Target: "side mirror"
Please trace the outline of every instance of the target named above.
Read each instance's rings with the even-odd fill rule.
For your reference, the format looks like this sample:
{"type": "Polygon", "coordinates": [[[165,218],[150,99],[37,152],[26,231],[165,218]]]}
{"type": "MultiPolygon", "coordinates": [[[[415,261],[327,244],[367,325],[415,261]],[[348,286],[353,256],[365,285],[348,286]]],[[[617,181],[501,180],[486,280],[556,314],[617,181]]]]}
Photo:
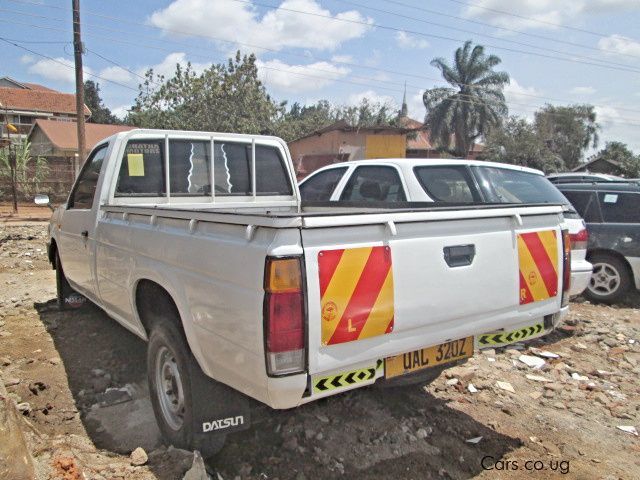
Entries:
{"type": "Polygon", "coordinates": [[[42,194],[36,194],[34,198],[34,203],[37,205],[48,205],[50,202],[48,195],[42,194]]]}
{"type": "Polygon", "coordinates": [[[52,211],[54,209],[53,208],[50,204],[50,200],[48,196],[49,195],[41,194],[36,194],[34,198],[34,203],[37,205],[44,205],[48,206],[52,211]]]}

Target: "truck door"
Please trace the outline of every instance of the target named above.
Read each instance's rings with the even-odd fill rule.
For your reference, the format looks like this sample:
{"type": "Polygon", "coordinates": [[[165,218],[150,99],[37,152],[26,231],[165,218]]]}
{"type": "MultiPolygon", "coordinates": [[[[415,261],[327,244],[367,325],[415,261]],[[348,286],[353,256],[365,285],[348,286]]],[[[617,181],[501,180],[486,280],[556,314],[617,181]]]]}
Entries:
{"type": "Polygon", "coordinates": [[[82,168],[69,197],[66,208],[59,226],[59,252],[66,276],[74,286],[83,293],[94,293],[94,287],[92,269],[96,219],[95,205],[96,201],[96,188],[107,150],[107,144],[95,148],[82,168]]]}

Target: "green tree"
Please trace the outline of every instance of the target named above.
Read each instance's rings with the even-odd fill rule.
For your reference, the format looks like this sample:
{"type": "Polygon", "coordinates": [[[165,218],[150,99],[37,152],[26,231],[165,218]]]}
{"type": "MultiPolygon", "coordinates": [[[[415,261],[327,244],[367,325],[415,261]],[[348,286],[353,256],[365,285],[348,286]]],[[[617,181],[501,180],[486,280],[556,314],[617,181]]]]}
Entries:
{"type": "Polygon", "coordinates": [[[630,150],[626,144],[616,141],[606,143],[604,148],[597,153],[594,157],[594,159],[603,159],[611,161],[619,166],[624,176],[628,178],[636,178],[640,177],[640,155],[636,155],[630,150]]]}
{"type": "Polygon", "coordinates": [[[134,106],[127,118],[127,123],[142,127],[191,130],[198,130],[268,134],[274,133],[276,122],[284,108],[284,104],[276,104],[267,93],[265,88],[258,77],[255,55],[241,56],[238,51],[234,59],[229,59],[228,64],[213,64],[201,74],[194,72],[190,64],[183,68],[178,63],[173,77],[166,79],[162,76],[155,75],[152,69],[147,72],[145,82],[139,86],[139,93],[134,106]]]}
{"type": "Polygon", "coordinates": [[[508,112],[503,92],[504,86],[509,83],[509,75],[505,72],[497,72],[492,69],[502,62],[498,56],[485,54],[483,45],[473,46],[471,41],[467,41],[464,45],[456,50],[453,63],[449,64],[444,58],[433,59],[431,65],[439,69],[443,77],[452,87],[439,87],[426,90],[423,96],[423,101],[426,108],[425,127],[431,131],[431,137],[439,146],[450,150],[454,155],[463,157],[467,156],[475,141],[500,124],[508,112]],[[452,136],[455,143],[451,149],[452,136]]]}
{"type": "Polygon", "coordinates": [[[547,105],[535,113],[535,125],[539,135],[547,144],[549,148],[561,158],[566,169],[572,169],[580,165],[584,152],[590,147],[597,148],[600,126],[596,121],[596,113],[593,106],[588,105],[555,106],[547,105]]]}
{"type": "Polygon", "coordinates": [[[49,172],[48,164],[43,157],[31,157],[31,144],[25,139],[18,143],[14,143],[11,147],[7,147],[0,149],[0,185],[10,187],[15,180],[16,192],[19,197],[26,198],[31,197],[36,193],[44,192],[41,188],[41,183],[47,176],[49,172]],[[11,158],[14,154],[15,162],[15,179],[12,177],[11,158]]]}
{"type": "Polygon", "coordinates": [[[121,123],[112,113],[109,108],[105,106],[100,96],[100,88],[99,84],[91,80],[84,81],[84,96],[85,104],[91,111],[91,116],[88,121],[91,123],[114,124],[121,123]]]}
{"type": "Polygon", "coordinates": [[[548,172],[554,172],[562,169],[562,161],[555,153],[551,151],[540,137],[534,125],[525,119],[513,115],[498,128],[494,128],[486,137],[485,147],[480,159],[519,165],[538,169],[548,172]]]}
{"type": "Polygon", "coordinates": [[[357,127],[393,126],[397,125],[398,113],[396,109],[391,105],[387,103],[373,102],[364,97],[358,105],[348,105],[337,107],[335,115],[336,120],[345,120],[350,126],[357,127]]]}
{"type": "Polygon", "coordinates": [[[282,117],[277,121],[276,134],[286,141],[291,141],[300,138],[329,125],[335,121],[335,114],[333,106],[326,100],[321,100],[316,103],[311,105],[301,105],[297,102],[293,103],[289,109],[283,113],[282,117]]]}

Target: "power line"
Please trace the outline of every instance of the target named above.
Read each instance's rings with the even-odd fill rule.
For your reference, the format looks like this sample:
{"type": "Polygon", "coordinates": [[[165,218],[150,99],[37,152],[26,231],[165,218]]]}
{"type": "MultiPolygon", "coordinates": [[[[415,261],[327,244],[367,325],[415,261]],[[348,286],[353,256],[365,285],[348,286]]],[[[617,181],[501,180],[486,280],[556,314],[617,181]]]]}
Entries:
{"type": "Polygon", "coordinates": [[[579,32],[601,37],[606,38],[607,34],[600,33],[593,31],[547,21],[523,15],[483,6],[476,3],[461,1],[463,0],[447,0],[451,2],[470,7],[477,8],[495,13],[503,14],[517,18],[558,28],[562,28],[579,32]]]}
{"type": "MultiPolygon", "coordinates": [[[[292,75],[308,78],[313,78],[326,80],[327,78],[321,76],[298,72],[293,72],[273,67],[261,66],[265,69],[282,72],[292,75]]],[[[51,60],[69,68],[74,68],[53,58],[18,45],[12,44],[17,47],[28,51],[34,54],[51,60]]],[[[110,39],[118,43],[122,43],[171,52],[171,50],[165,49],[144,44],[122,41],[110,39]]],[[[618,118],[619,121],[610,120],[610,123],[623,123],[629,126],[635,126],[640,127],[640,123],[630,123],[637,119],[630,120],[628,119],[618,118]]],[[[137,90],[119,83],[107,79],[97,75],[86,73],[89,75],[137,92],[137,90]]],[[[329,79],[340,82],[363,86],[376,87],[375,85],[366,84],[340,79],[329,79]]],[[[469,100],[458,100],[462,103],[474,105],[483,105],[486,103],[497,103],[492,101],[484,102],[480,102],[469,100]]],[[[514,102],[508,102],[512,105],[521,106],[533,110],[538,110],[540,106],[525,104],[521,104],[514,102]]],[[[377,86],[377,88],[394,92],[401,93],[403,90],[377,86]]],[[[562,117],[562,114],[548,112],[547,114],[554,116],[562,117]]],[[[196,54],[195,56],[203,57],[205,56],[196,54]]],[[[0,40],[6,41],[4,38],[0,37],[0,40]]]]}
{"type": "MultiPolygon", "coordinates": [[[[429,38],[435,38],[459,43],[463,43],[465,40],[440,35],[432,34],[374,23],[335,17],[307,11],[275,6],[261,3],[250,0],[230,0],[235,2],[261,6],[269,9],[286,11],[299,14],[328,19],[329,20],[377,28],[391,31],[408,33],[429,38]]],[[[537,56],[543,58],[593,66],[619,71],[623,71],[631,73],[640,73],[640,69],[612,62],[605,63],[599,60],[591,61],[578,60],[574,58],[568,58],[555,56],[537,52],[526,51],[508,47],[486,44],[486,46],[499,50],[528,55],[537,56]]],[[[50,19],[49,17],[23,12],[4,9],[0,9],[0,11],[4,11],[39,18],[45,18],[50,19]]],[[[580,58],[581,56],[574,54],[559,52],[561,54],[580,58]]],[[[46,7],[66,10],[62,7],[47,5],[46,7]]],[[[558,51],[533,46],[542,50],[547,50],[557,53],[558,51]]],[[[187,35],[195,35],[192,33],[186,32],[187,35]]],[[[583,58],[594,60],[590,57],[582,57],[583,58]]],[[[61,19],[52,19],[59,21],[61,19]]],[[[476,32],[468,32],[474,34],[476,32]]]]}
{"type": "MultiPolygon", "coordinates": [[[[559,39],[547,36],[524,31],[497,25],[493,25],[489,23],[471,19],[434,10],[394,0],[383,0],[387,3],[396,5],[420,11],[431,14],[479,25],[484,26],[503,31],[530,37],[572,46],[602,52],[600,48],[592,46],[559,39]]],[[[627,53],[620,52],[619,55],[633,58],[640,59],[640,56],[627,53]]],[[[342,0],[334,0],[338,1],[342,0]]]]}
{"type": "MultiPolygon", "coordinates": [[[[59,60],[44,54],[40,53],[28,48],[18,44],[10,40],[0,36],[0,40],[13,46],[19,48],[28,52],[32,54],[49,60],[61,65],[65,67],[73,70],[74,67],[59,60]]],[[[137,89],[128,86],[112,80],[84,71],[84,74],[119,86],[127,89],[132,90],[137,92],[137,89]]]]}
{"type": "MultiPolygon", "coordinates": [[[[370,27],[378,28],[391,31],[409,33],[429,38],[434,38],[462,43],[466,40],[449,37],[443,35],[429,34],[422,32],[384,25],[377,23],[371,23],[362,21],[336,17],[300,10],[282,7],[256,2],[252,0],[230,0],[235,2],[260,6],[273,10],[280,10],[305,15],[317,17],[339,22],[354,24],[370,27]]],[[[609,69],[634,73],[640,73],[638,70],[629,68],[621,68],[599,63],[589,62],[539,53],[515,49],[507,47],[486,44],[486,46],[499,50],[501,50],[551,59],[600,67],[609,69]]]]}
{"type": "MultiPolygon", "coordinates": [[[[368,87],[374,87],[380,89],[399,93],[403,92],[399,89],[394,89],[373,84],[356,82],[334,77],[329,78],[316,75],[307,74],[273,67],[269,67],[262,65],[263,69],[278,71],[289,74],[311,78],[315,78],[368,87]]],[[[174,53],[172,50],[155,46],[141,44],[138,42],[129,42],[103,35],[95,34],[89,32],[85,34],[88,35],[106,39],[112,42],[136,46],[153,49],[170,53],[174,53]]],[[[356,77],[352,76],[352,78],[359,78],[369,82],[386,83],[401,86],[401,84],[396,82],[390,82],[378,79],[366,77],[356,77]]],[[[567,101],[562,99],[555,99],[523,93],[521,96],[527,96],[539,98],[546,100],[567,103],[567,101]]],[[[521,106],[533,109],[537,109],[541,106],[512,102],[508,102],[512,105],[521,106]]],[[[337,73],[314,67],[307,67],[308,69],[330,74],[335,75],[337,73]]],[[[27,24],[25,25],[36,28],[46,28],[52,30],[66,31],[65,30],[35,25],[27,24]]],[[[442,82],[441,78],[425,77],[414,75],[419,78],[424,78],[442,82]]],[[[118,33],[130,33],[125,31],[107,28],[106,30],[118,33]]],[[[619,110],[625,110],[640,114],[640,111],[620,107],[619,110]]],[[[210,57],[196,54],[191,54],[193,55],[210,61],[210,57]]],[[[241,45],[245,45],[239,42],[217,39],[226,42],[241,45]]],[[[411,84],[410,86],[419,90],[422,88],[411,84]]],[[[145,25],[134,22],[127,22],[139,25],[145,25]]],[[[185,45],[191,48],[197,48],[189,45],[185,45]]],[[[354,66],[359,67],[357,64],[350,64],[354,66]]],[[[620,121],[627,120],[620,118],[620,121]]],[[[111,83],[119,83],[111,81],[111,83]]],[[[635,119],[629,121],[635,121],[635,119]]]]}
{"type": "MultiPolygon", "coordinates": [[[[336,1],[361,8],[414,21],[447,29],[498,40],[516,45],[537,49],[563,55],[572,56],[577,58],[600,62],[604,65],[608,64],[617,66],[621,66],[627,69],[632,67],[627,64],[598,59],[593,57],[552,49],[514,40],[497,37],[493,35],[486,34],[443,24],[390,11],[369,6],[347,0],[336,0],[336,1]]],[[[596,47],[586,47],[599,51],[596,47]]],[[[634,71],[640,72],[640,70],[634,69],[634,71]]]]}
{"type": "MultiPolygon", "coordinates": [[[[162,29],[162,30],[179,35],[188,35],[226,43],[238,46],[238,45],[294,57],[299,57],[307,60],[311,59],[336,64],[344,65],[349,67],[366,69],[394,75],[398,75],[398,71],[365,65],[364,65],[304,54],[300,54],[293,52],[281,52],[275,49],[254,45],[202,34],[193,33],[172,29],[162,29]]],[[[146,24],[112,16],[85,12],[103,18],[114,21],[147,28],[158,29],[159,27],[151,26],[146,24]]],[[[532,98],[536,98],[550,102],[570,103],[570,100],[548,97],[539,95],[524,93],[519,93],[520,96],[532,98]]],[[[402,72],[403,77],[410,77],[423,80],[431,80],[436,82],[445,83],[443,79],[429,76],[413,74],[408,72],[402,72]]],[[[93,24],[84,24],[101,30],[105,30],[110,32],[126,34],[130,36],[133,32],[109,28],[93,24]]],[[[204,51],[208,49],[185,43],[172,40],[166,41],[189,48],[195,48],[204,51]]],[[[110,40],[122,43],[122,41],[118,40],[102,35],[87,33],[87,35],[110,40]]],[[[617,107],[617,109],[636,113],[640,113],[640,110],[621,107],[617,107]]],[[[307,66],[306,68],[332,74],[336,73],[315,67],[307,66]]],[[[32,15],[39,18],[43,18],[60,21],[64,20],[47,17],[40,15],[32,15]]],[[[134,32],[132,34],[145,38],[151,39],[151,37],[134,32]]],[[[378,79],[366,78],[375,82],[385,81],[378,79]]],[[[35,26],[39,28],[51,29],[53,27],[35,26]]],[[[48,5],[53,8],[62,9],[62,7],[48,5]]],[[[162,51],[170,51],[165,49],[159,49],[162,51]]],[[[463,86],[470,86],[472,85],[460,84],[463,86]]],[[[134,43],[128,43],[132,45],[137,45],[134,43]]]]}

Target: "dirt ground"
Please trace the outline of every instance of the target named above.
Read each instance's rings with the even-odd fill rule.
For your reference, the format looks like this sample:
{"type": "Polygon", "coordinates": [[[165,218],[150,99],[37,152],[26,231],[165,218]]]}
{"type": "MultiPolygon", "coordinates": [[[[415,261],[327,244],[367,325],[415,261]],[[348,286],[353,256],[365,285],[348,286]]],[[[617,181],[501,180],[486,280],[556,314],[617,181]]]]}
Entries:
{"type": "MultiPolygon", "coordinates": [[[[640,479],[640,437],[624,430],[640,429],[640,302],[635,294],[623,306],[610,307],[574,302],[564,327],[543,339],[477,354],[466,364],[446,371],[430,385],[396,388],[366,387],[289,411],[276,411],[256,406],[251,429],[229,437],[223,450],[209,461],[210,474],[217,479],[292,479],[341,478],[402,479],[523,478],[640,479]],[[526,366],[524,355],[545,360],[539,370],[526,366]]],[[[28,423],[28,436],[41,478],[136,479],[179,479],[191,465],[192,453],[162,446],[146,392],[145,344],[93,306],[61,312],[55,306],[55,277],[46,259],[46,223],[0,223],[0,369],[7,389],[28,423]],[[129,453],[141,446],[148,457],[142,466],[129,453]]]]}

